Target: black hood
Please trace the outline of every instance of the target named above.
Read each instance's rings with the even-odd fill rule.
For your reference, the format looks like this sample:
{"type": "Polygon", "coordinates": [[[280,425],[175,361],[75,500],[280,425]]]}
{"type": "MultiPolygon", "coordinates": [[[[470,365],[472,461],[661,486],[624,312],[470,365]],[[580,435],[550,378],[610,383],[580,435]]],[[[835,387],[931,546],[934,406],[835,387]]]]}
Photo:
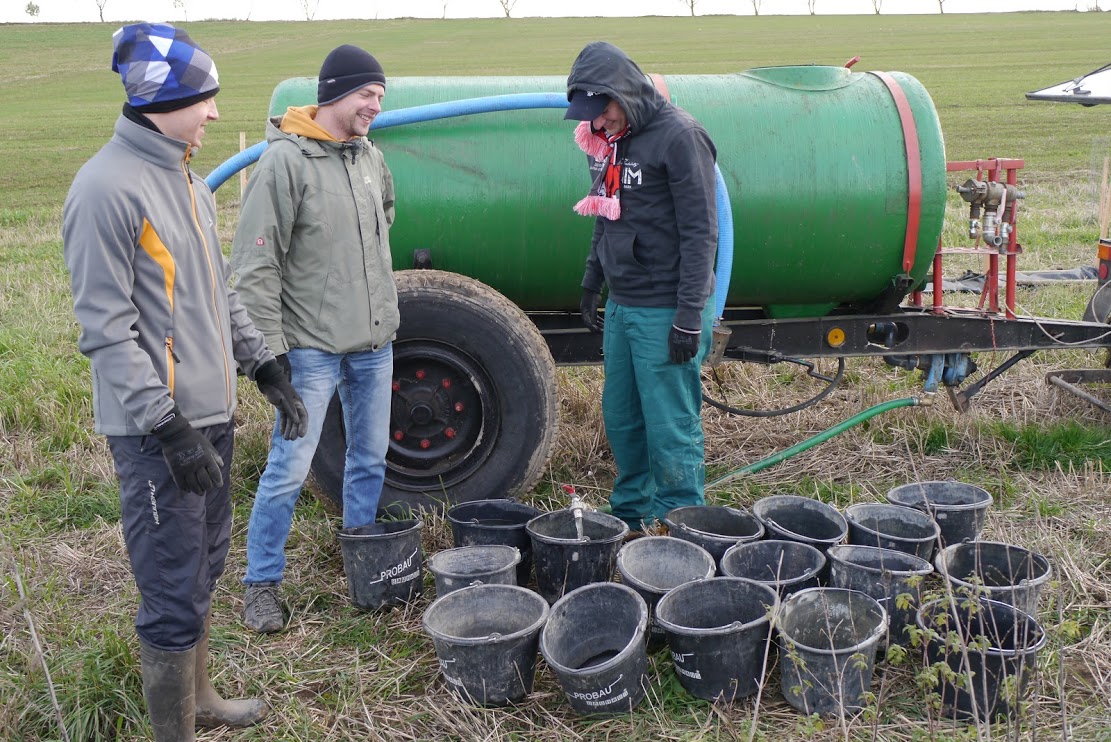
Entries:
{"type": "Polygon", "coordinates": [[[581,51],[573,65],[567,81],[568,100],[576,89],[604,93],[617,101],[624,111],[633,133],[643,129],[666,102],[640,68],[622,50],[607,42],[596,41],[589,44],[581,51]]]}

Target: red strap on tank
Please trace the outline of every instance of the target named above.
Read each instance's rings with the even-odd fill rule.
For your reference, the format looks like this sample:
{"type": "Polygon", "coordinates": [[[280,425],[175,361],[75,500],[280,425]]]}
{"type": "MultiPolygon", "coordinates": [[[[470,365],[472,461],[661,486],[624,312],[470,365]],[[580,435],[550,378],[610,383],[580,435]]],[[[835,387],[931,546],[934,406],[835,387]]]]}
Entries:
{"type": "Polygon", "coordinates": [[[911,107],[905,93],[899,84],[889,73],[874,71],[869,73],[880,79],[887,87],[895,103],[900,119],[904,137],[908,175],[908,208],[903,260],[903,271],[909,274],[915,260],[921,212],[922,182],[920,151],[916,124],[911,107]]]}
{"type": "Polygon", "coordinates": [[[665,78],[661,75],[657,73],[648,73],[647,76],[650,80],[658,92],[669,102],[671,101],[669,90],[665,78]]]}

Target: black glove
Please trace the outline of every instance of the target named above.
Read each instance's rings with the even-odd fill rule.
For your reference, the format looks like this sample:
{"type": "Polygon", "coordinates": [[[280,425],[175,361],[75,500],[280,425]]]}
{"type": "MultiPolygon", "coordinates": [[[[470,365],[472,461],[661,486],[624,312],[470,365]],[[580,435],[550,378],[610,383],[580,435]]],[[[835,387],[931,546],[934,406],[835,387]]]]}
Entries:
{"type": "Polygon", "coordinates": [[[163,454],[176,485],[184,491],[202,494],[223,485],[222,469],[224,462],[210,441],[200,432],[192,428],[189,422],[176,406],[155,425],[151,432],[160,442],[163,454]]]}
{"type": "Polygon", "coordinates": [[[679,364],[688,362],[695,357],[699,349],[701,338],[701,330],[686,330],[673,325],[669,334],[668,343],[671,362],[679,364]]]}
{"type": "MultiPolygon", "coordinates": [[[[287,440],[295,440],[305,435],[308,427],[308,414],[303,402],[290,382],[289,377],[278,360],[272,360],[265,363],[256,370],[255,381],[260,391],[273,406],[278,409],[281,434],[287,440]]],[[[285,358],[284,354],[278,358],[285,358]]]]}
{"type": "Polygon", "coordinates": [[[288,378],[292,379],[292,371],[290,362],[287,353],[283,353],[275,356],[275,359],[288,378]]]}
{"type": "Polygon", "coordinates": [[[599,333],[603,332],[604,326],[604,321],[603,317],[598,311],[601,298],[600,292],[584,289],[582,295],[580,302],[580,311],[584,325],[594,333],[599,333]]]}

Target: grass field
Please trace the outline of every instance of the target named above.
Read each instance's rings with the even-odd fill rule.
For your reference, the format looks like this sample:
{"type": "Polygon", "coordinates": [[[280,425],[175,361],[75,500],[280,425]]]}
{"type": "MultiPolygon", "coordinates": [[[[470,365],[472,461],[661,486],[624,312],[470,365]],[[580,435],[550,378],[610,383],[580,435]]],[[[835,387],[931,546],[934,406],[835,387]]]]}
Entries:
{"type": "MultiPolygon", "coordinates": [[[[508,710],[482,710],[462,704],[446,689],[419,619],[427,598],[405,610],[370,616],[350,607],[334,532],[338,521],[307,496],[295,514],[284,593],[292,615],[288,631],[273,637],[252,636],[239,624],[246,521],[268,441],[268,415],[258,394],[243,384],[232,485],[236,516],[228,571],[215,600],[216,686],[226,694],[262,693],[275,709],[269,721],[252,731],[208,731],[200,739],[409,739],[924,740],[1044,739],[1111,740],[1111,427],[1095,409],[1051,390],[1040,378],[1048,369],[1094,366],[1095,353],[1060,351],[1039,354],[987,388],[972,412],[960,416],[940,397],[933,406],[892,412],[790,461],[713,493],[715,501],[748,507],[764,494],[800,492],[840,505],[881,499],[888,487],[914,480],[956,478],[984,486],[995,496],[985,535],[1050,555],[1056,573],[1037,617],[1049,635],[1026,714],[1018,727],[964,727],[938,721],[911,663],[880,663],[871,708],[843,722],[801,717],[783,702],[773,679],[759,702],[714,707],[683,692],[664,653],[652,656],[650,697],[629,717],[586,721],[571,714],[550,671],[542,667],[529,702],[508,710]]],[[[147,733],[132,619],[137,600],[120,534],[114,473],[103,439],[93,434],[87,364],[79,355],[59,237],[60,205],[76,169],[106,141],[122,100],[118,78],[108,70],[112,24],[0,27],[0,402],[0,739],[60,740],[51,698],[52,689],[71,740],[144,739],[147,733]]],[[[1111,20],[1099,13],[978,16],[756,17],[279,23],[192,23],[188,29],[219,64],[221,121],[211,126],[196,168],[205,173],[237,150],[240,130],[257,142],[273,85],[288,77],[314,75],[326,51],[348,41],[371,48],[391,75],[564,74],[583,43],[603,36],[625,48],[647,70],[666,74],[730,72],[762,65],[842,62],[861,54],[859,69],[901,70],[921,79],[937,103],[949,158],[1026,157],[1022,268],[1073,267],[1093,260],[1100,170],[1111,143],[1109,110],[1025,102],[1023,94],[1103,65],[1111,20]]],[[[737,420],[706,411],[707,465],[713,477],[783,449],[875,403],[919,393],[918,378],[871,361],[853,361],[843,387],[817,408],[771,420],[737,420]]],[[[563,506],[557,484],[572,481],[595,506],[603,503],[614,473],[599,414],[600,372],[589,368],[560,370],[562,428],[550,471],[529,499],[541,507],[563,506]]],[[[732,404],[777,407],[814,393],[795,373],[730,364],[723,382],[732,404]]],[[[1078,318],[1092,286],[1022,291],[1018,301],[1032,314],[1078,318]]],[[[445,547],[451,539],[441,517],[427,516],[425,553],[445,547]]],[[[235,188],[219,191],[223,236],[229,241],[236,217],[235,188]]],[[[960,242],[962,211],[953,202],[945,240],[960,242]]],[[[1004,359],[981,353],[980,368],[992,368],[1004,359]]]]}

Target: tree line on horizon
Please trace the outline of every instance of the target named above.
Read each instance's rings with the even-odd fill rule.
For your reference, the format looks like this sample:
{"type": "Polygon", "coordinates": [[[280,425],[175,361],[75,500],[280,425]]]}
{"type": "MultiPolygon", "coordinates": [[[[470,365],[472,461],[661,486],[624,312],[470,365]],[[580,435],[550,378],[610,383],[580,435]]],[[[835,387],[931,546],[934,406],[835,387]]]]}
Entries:
{"type": "MultiPolygon", "coordinates": [[[[296,0],[297,4],[304,15],[306,21],[314,21],[322,0],[296,0]]],[[[519,0],[496,0],[506,18],[510,18],[519,0]]],[[[26,14],[32,18],[37,18],[41,12],[41,7],[33,0],[28,0],[25,9],[26,14]]],[[[184,21],[188,22],[188,10],[189,0],[172,0],[172,6],[183,13],[184,21]]],[[[699,0],[676,0],[688,9],[692,17],[696,17],[699,0]]],[[[104,10],[109,0],[92,0],[97,6],[100,22],[105,22],[104,10]]],[[[766,0],[748,0],[755,16],[759,16],[766,0]]],[[[884,0],[869,0],[876,16],[881,14],[884,0]]],[[[1100,0],[1091,0],[1091,4],[1084,9],[1090,12],[1101,12],[1100,0]]],[[[817,0],[805,0],[810,15],[816,15],[817,0]]],[[[442,8],[442,18],[446,19],[449,0],[440,0],[442,8]]],[[[944,6],[947,0],[935,0],[940,14],[945,14],[944,6]]],[[[1079,4],[1073,10],[1080,11],[1079,4]]],[[[250,12],[244,20],[250,20],[250,12]]]]}

